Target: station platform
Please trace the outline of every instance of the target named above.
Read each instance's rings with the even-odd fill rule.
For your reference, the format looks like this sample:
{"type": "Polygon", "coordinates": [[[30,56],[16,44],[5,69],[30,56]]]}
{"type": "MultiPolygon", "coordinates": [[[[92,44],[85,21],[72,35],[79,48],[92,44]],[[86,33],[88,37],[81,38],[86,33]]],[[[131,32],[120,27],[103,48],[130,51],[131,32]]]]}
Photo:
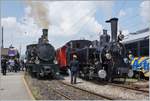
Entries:
{"type": "Polygon", "coordinates": [[[30,92],[26,83],[24,79],[24,72],[20,72],[16,73],[10,72],[9,74],[8,72],[6,76],[3,76],[0,72],[0,100],[34,100],[34,99],[30,92]]]}

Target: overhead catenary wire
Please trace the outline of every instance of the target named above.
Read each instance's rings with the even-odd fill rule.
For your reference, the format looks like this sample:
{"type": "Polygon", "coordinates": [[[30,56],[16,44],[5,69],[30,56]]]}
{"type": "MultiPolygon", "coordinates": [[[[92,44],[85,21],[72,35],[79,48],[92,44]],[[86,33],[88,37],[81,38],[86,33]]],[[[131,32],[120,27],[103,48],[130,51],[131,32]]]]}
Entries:
{"type": "Polygon", "coordinates": [[[118,18],[120,12],[124,7],[126,4],[126,0],[124,0],[116,14],[118,18]]]}
{"type": "MultiPolygon", "coordinates": [[[[78,33],[80,33],[83,28],[87,25],[88,25],[90,18],[90,16],[88,19],[77,32],[78,33]]],[[[91,14],[91,16],[95,14],[96,10],[91,14]]]]}
{"type": "MultiPolygon", "coordinates": [[[[78,33],[78,35],[89,22],[90,18],[87,18],[89,19],[80,26],[77,26],[81,28],[75,33],[78,33]]],[[[92,15],[96,13],[94,12],[93,12],[92,15]]],[[[86,34],[88,34],[87,31],[86,34]]],[[[78,29],[78,28],[77,27],[77,29],[78,29]]],[[[73,35],[73,37],[74,37],[74,36],[73,35]]],[[[81,37],[80,36],[80,38],[81,38],[81,37]]],[[[85,40],[85,37],[84,38],[85,40]]]]}
{"type": "Polygon", "coordinates": [[[76,25],[80,23],[81,20],[82,22],[82,18],[83,20],[86,16],[87,18],[87,14],[88,15],[96,9],[94,8],[92,9],[88,12],[88,13],[83,16],[76,22],[71,26],[69,30],[64,32],[64,33],[69,32],[70,32],[72,28],[76,26],[76,25]]]}

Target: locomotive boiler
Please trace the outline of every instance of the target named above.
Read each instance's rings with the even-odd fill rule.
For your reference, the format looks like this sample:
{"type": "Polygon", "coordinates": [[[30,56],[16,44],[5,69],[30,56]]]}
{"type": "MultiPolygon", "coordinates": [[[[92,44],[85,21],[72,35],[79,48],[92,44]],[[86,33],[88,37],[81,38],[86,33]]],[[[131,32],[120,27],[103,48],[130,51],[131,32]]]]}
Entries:
{"type": "Polygon", "coordinates": [[[32,75],[37,76],[35,77],[40,78],[46,76],[50,77],[54,77],[59,74],[58,67],[57,63],[56,65],[55,62],[55,50],[53,46],[48,42],[48,29],[43,29],[43,35],[39,39],[37,44],[33,44],[27,45],[26,55],[27,61],[27,65],[26,63],[27,69],[31,74],[32,75]]]}
{"type": "Polygon", "coordinates": [[[117,37],[117,28],[118,18],[113,18],[105,22],[110,23],[111,23],[111,39],[109,35],[107,35],[107,31],[106,30],[102,31],[104,32],[102,36],[100,38],[100,45],[97,47],[87,47],[76,51],[80,64],[79,76],[82,77],[90,79],[97,78],[98,78],[106,80],[110,82],[112,82],[114,78],[122,77],[126,79],[127,76],[132,77],[133,73],[132,69],[131,71],[131,66],[129,62],[129,59],[127,54],[126,49],[122,43],[121,42],[124,36],[120,33],[117,37]]]}

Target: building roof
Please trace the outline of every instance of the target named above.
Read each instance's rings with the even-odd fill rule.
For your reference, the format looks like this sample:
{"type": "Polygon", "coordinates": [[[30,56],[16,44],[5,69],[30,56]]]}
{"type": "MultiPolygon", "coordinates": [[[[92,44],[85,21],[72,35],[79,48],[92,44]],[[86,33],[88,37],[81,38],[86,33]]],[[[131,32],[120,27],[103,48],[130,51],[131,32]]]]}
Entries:
{"type": "Polygon", "coordinates": [[[150,31],[150,29],[149,28],[145,28],[145,29],[140,30],[133,33],[129,33],[122,42],[125,43],[130,43],[139,41],[147,39],[149,39],[150,31]]]}

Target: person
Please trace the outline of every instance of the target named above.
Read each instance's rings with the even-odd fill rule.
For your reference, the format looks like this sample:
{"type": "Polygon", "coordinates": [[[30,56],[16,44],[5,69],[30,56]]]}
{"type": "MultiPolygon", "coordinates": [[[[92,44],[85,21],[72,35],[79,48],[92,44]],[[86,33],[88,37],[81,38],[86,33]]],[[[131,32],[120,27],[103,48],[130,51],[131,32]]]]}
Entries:
{"type": "Polygon", "coordinates": [[[22,60],[20,60],[20,68],[23,72],[24,70],[24,61],[22,60]]]}
{"type": "Polygon", "coordinates": [[[23,60],[24,64],[25,71],[27,71],[27,66],[26,65],[27,59],[26,58],[23,60]]]}
{"type": "Polygon", "coordinates": [[[72,83],[76,84],[76,80],[79,67],[79,61],[77,60],[77,56],[75,55],[73,55],[73,59],[70,63],[71,77],[71,84],[74,84],[72,83]]]}
{"type": "Polygon", "coordinates": [[[9,59],[8,63],[9,61],[9,65],[12,71],[14,71],[14,66],[15,64],[13,59],[11,59],[13,58],[9,59]]]}
{"type": "Polygon", "coordinates": [[[120,32],[118,36],[118,42],[122,41],[124,38],[124,34],[123,36],[122,31],[118,31],[120,32]]]}
{"type": "Polygon", "coordinates": [[[18,68],[18,63],[16,59],[15,59],[14,63],[15,61],[14,72],[17,72],[18,68]]]}
{"type": "Polygon", "coordinates": [[[5,75],[6,75],[6,72],[7,68],[6,59],[4,57],[2,60],[2,74],[5,75]]]}

